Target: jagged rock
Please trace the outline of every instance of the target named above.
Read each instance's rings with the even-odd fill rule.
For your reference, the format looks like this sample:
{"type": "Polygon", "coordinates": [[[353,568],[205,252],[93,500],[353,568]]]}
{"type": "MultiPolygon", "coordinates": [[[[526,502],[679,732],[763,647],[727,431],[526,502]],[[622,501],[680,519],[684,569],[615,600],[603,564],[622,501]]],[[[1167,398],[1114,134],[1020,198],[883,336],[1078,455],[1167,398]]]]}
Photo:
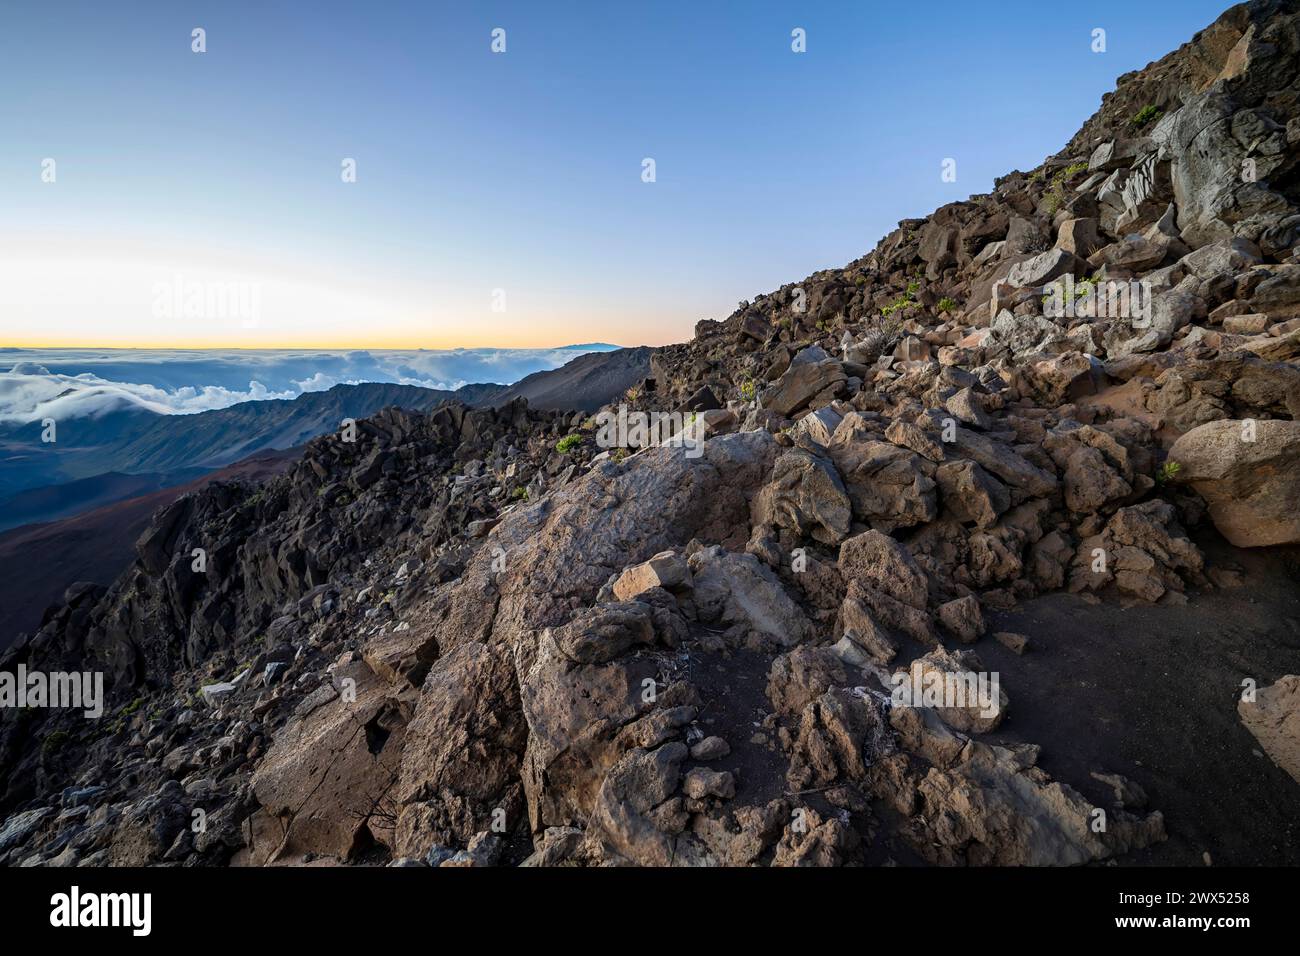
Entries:
{"type": "Polygon", "coordinates": [[[1254,701],[1240,700],[1237,709],[1241,720],[1273,762],[1300,783],[1300,675],[1286,675],[1270,686],[1256,689],[1254,701]]]}
{"type": "Polygon", "coordinates": [[[940,647],[913,661],[908,669],[893,674],[895,707],[925,707],[934,710],[949,727],[962,733],[984,733],[996,729],[1004,719],[1009,705],[1007,695],[1000,689],[996,675],[989,675],[972,651],[956,652],[940,647]]]}
{"type": "Polygon", "coordinates": [[[790,529],[800,536],[806,535],[828,544],[839,543],[849,532],[852,514],[852,505],[844,485],[833,464],[825,459],[799,449],[792,449],[782,454],[777,460],[773,470],[773,480],[760,491],[754,500],[754,522],[758,524],[790,529]]]}
{"type": "Polygon", "coordinates": [[[774,659],[770,669],[766,692],[775,712],[787,716],[796,716],[813,700],[829,689],[847,682],[847,675],[836,656],[829,649],[821,647],[801,646],[774,659]]]}
{"type": "Polygon", "coordinates": [[[1057,247],[1080,258],[1086,259],[1103,244],[1098,232],[1098,221],[1094,218],[1078,218],[1063,221],[1058,229],[1057,247]]]}
{"type": "Polygon", "coordinates": [[[1205,499],[1216,527],[1234,546],[1251,547],[1300,542],[1300,513],[1295,506],[1300,490],[1300,421],[1235,421],[1227,420],[1207,423],[1189,431],[1175,442],[1168,455],[1179,467],[1174,480],[1190,484],[1205,499]]]}
{"type": "Polygon", "coordinates": [[[931,461],[943,463],[944,453],[941,445],[914,424],[900,420],[894,420],[885,431],[885,438],[891,443],[908,449],[931,461]]]}
{"type": "Polygon", "coordinates": [[[1182,592],[1185,578],[1194,579],[1202,572],[1204,560],[1200,551],[1178,524],[1173,506],[1163,500],[1152,500],[1136,505],[1119,508],[1098,534],[1084,539],[1080,542],[1069,577],[1069,589],[1074,592],[1087,590],[1094,591],[1114,583],[1124,595],[1150,602],[1160,598],[1168,591],[1182,592]]]}
{"type": "Polygon", "coordinates": [[[972,522],[979,528],[990,528],[1010,506],[1010,496],[1007,487],[973,461],[961,459],[945,463],[936,470],[935,475],[943,505],[949,514],[958,521],[972,522]]]}
{"type": "Polygon", "coordinates": [[[695,582],[694,603],[701,620],[729,625],[742,623],[778,645],[788,647],[802,642],[810,633],[809,622],[772,572],[752,555],[731,553],[715,546],[695,553],[689,559],[695,582]]]}
{"type": "Polygon", "coordinates": [[[1085,354],[1075,351],[1068,351],[1022,367],[1020,376],[1025,388],[1046,406],[1055,406],[1065,402],[1076,401],[1083,397],[1100,391],[1103,373],[1099,362],[1085,354]]]}
{"type": "Polygon", "coordinates": [[[960,456],[974,461],[990,473],[1003,481],[1010,490],[1013,505],[1028,498],[1047,497],[1059,486],[1056,477],[1028,461],[1016,451],[1001,442],[967,429],[957,427],[952,430],[954,437],[950,447],[960,456]]]}
{"type": "Polygon", "coordinates": [[[863,601],[854,595],[860,593],[861,587],[851,589],[840,606],[838,627],[843,631],[843,638],[831,649],[843,660],[853,666],[866,666],[866,658],[881,664],[888,664],[897,654],[898,642],[895,636],[877,621],[876,617],[863,601]]]}
{"type": "Polygon", "coordinates": [[[252,779],[252,791],[261,808],[258,821],[254,822],[248,851],[251,862],[262,864],[313,853],[344,859],[370,840],[392,847],[394,810],[389,793],[396,777],[407,714],[388,694],[388,686],[374,675],[364,663],[357,662],[335,671],[335,681],[350,682],[346,697],[335,693],[332,701],[290,721],[280,732],[252,779]]]}
{"type": "MultiPolygon", "coordinates": [[[[523,769],[524,788],[533,832],[580,823],[588,817],[605,773],[626,749],[619,738],[619,732],[653,707],[643,697],[643,681],[654,680],[658,669],[650,658],[612,662],[613,654],[591,662],[577,661],[565,654],[555,629],[548,629],[540,638],[536,657],[527,671],[520,674],[520,696],[529,731],[523,769]]],[[[674,716],[681,725],[693,715],[685,709],[674,716]]],[[[647,637],[653,640],[653,631],[647,627],[647,637]]]]}
{"type": "Polygon", "coordinates": [[[628,752],[609,770],[600,789],[591,821],[595,837],[607,852],[622,860],[644,866],[710,865],[714,862],[705,849],[691,834],[667,832],[656,824],[655,812],[663,809],[678,788],[681,764],[688,754],[685,744],[673,741],[653,750],[637,749],[628,752]]]}
{"type": "Polygon", "coordinates": [[[792,825],[787,826],[775,853],[772,865],[776,867],[837,867],[845,864],[857,849],[862,839],[853,829],[836,817],[824,819],[815,810],[807,810],[801,826],[792,825]]]}
{"type": "Polygon", "coordinates": [[[842,418],[836,410],[829,406],[824,406],[800,418],[795,428],[804,433],[816,443],[824,448],[830,444],[832,437],[842,418]]]}
{"type": "Polygon", "coordinates": [[[927,596],[927,581],[924,573],[917,565],[905,546],[888,535],[872,530],[853,537],[841,544],[838,562],[839,567],[846,580],[858,580],[912,607],[925,609],[927,596]]]}
{"type": "Polygon", "coordinates": [[[885,530],[910,526],[932,520],[937,514],[935,485],[920,457],[908,450],[891,443],[868,438],[857,416],[847,416],[837,431],[829,451],[850,498],[854,516],[885,530]]]}
{"type": "MultiPolygon", "coordinates": [[[[874,618],[887,627],[902,631],[926,644],[938,643],[926,609],[927,589],[926,577],[904,546],[878,531],[869,531],[848,540],[841,547],[838,565],[847,586],[847,594],[841,612],[842,626],[853,628],[864,612],[856,610],[858,605],[869,609],[874,618]]],[[[864,625],[856,624],[858,630],[864,625]]]]}
{"type": "Polygon", "coordinates": [[[1012,632],[995,632],[993,636],[999,643],[1011,650],[1018,655],[1023,655],[1029,647],[1029,639],[1024,635],[1012,632]]]}
{"type": "Polygon", "coordinates": [[[797,790],[813,786],[822,786],[838,781],[862,781],[871,763],[893,750],[888,728],[880,703],[868,694],[850,688],[840,688],[827,691],[809,702],[801,712],[798,732],[792,750],[787,779],[791,787],[797,790]]]}
{"type": "Polygon", "coordinates": [[[0,854],[17,845],[23,843],[55,811],[51,807],[38,807],[33,809],[12,815],[0,827],[0,854]]]}
{"type": "Polygon", "coordinates": [[[706,737],[690,747],[690,755],[692,759],[702,761],[711,761],[726,757],[730,752],[730,747],[725,739],[715,735],[706,737]]]}
{"type": "Polygon", "coordinates": [[[1017,287],[1039,287],[1068,273],[1077,274],[1086,269],[1086,263],[1073,253],[1063,248],[1053,248],[1017,264],[1008,272],[1006,281],[1011,285],[1017,287]]]}
{"type": "Polygon", "coordinates": [[[968,387],[959,390],[945,401],[945,408],[964,424],[986,430],[991,427],[992,421],[979,403],[976,394],[972,388],[968,387]]]}
{"type": "Polygon", "coordinates": [[[983,865],[1071,866],[1098,860],[1164,840],[1163,816],[1156,811],[1141,819],[1121,812],[1109,813],[1105,831],[1093,830],[1097,810],[1072,788],[1053,780],[1036,766],[1037,748],[1022,746],[1015,750],[970,741],[961,749],[959,758],[947,768],[931,767],[917,787],[925,808],[920,823],[924,841],[917,847],[936,863],[983,865]]]}
{"type": "Polygon", "coordinates": [[[936,612],[942,624],[953,636],[964,643],[973,643],[984,633],[985,627],[982,611],[978,599],[971,595],[940,604],[936,612]]]}
{"type": "Polygon", "coordinates": [[[471,641],[456,647],[432,666],[421,689],[418,711],[406,728],[395,781],[385,788],[396,820],[395,853],[406,856],[424,856],[431,843],[465,842],[491,824],[494,809],[506,810],[507,822],[518,819],[520,802],[519,783],[523,749],[527,731],[510,651],[496,644],[471,641]]]}
{"type": "Polygon", "coordinates": [[[789,367],[773,387],[764,393],[760,399],[762,406],[784,416],[789,416],[804,407],[814,397],[842,384],[847,377],[840,362],[831,358],[819,347],[814,346],[803,350],[794,357],[789,367]]]}
{"type": "Polygon", "coordinates": [[[688,771],[683,782],[683,789],[686,795],[694,800],[702,800],[707,798],[730,799],[735,796],[736,787],[733,775],[729,772],[696,767],[688,771]]]}
{"type": "Polygon", "coordinates": [[[189,814],[183,803],[184,792],[177,781],[166,781],[157,792],[130,805],[124,810],[113,834],[108,854],[108,864],[115,866],[141,866],[161,861],[178,835],[190,822],[189,814]]]}
{"type": "Polygon", "coordinates": [[[989,328],[992,336],[1018,357],[1036,354],[1041,350],[1046,351],[1051,343],[1064,337],[1064,329],[1052,320],[1041,316],[1016,316],[1004,309],[993,321],[989,328]]]}
{"type": "Polygon", "coordinates": [[[1179,264],[1185,271],[1202,279],[1209,279],[1221,274],[1235,275],[1260,262],[1260,253],[1257,244],[1241,237],[1232,237],[1204,245],[1179,259],[1179,264]]]}
{"type": "Polygon", "coordinates": [[[669,589],[690,586],[690,573],[685,559],[675,551],[660,552],[649,560],[625,569],[613,586],[614,595],[621,601],[628,601],[654,587],[669,589]]]}
{"type": "Polygon", "coordinates": [[[1072,512],[1084,514],[1098,511],[1111,502],[1121,501],[1132,494],[1133,488],[1116,469],[1112,468],[1101,451],[1096,448],[1084,446],[1074,449],[1066,459],[1063,471],[1064,497],[1066,507],[1072,512]]]}

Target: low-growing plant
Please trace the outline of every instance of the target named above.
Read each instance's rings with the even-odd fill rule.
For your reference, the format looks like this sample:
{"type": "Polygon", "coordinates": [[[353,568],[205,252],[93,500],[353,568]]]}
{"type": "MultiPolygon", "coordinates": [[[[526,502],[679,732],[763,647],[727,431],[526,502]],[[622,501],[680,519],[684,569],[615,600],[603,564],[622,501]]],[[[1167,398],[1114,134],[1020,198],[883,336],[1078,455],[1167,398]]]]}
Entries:
{"type": "Polygon", "coordinates": [[[556,444],[556,450],[562,454],[568,454],[571,450],[583,443],[583,436],[575,433],[567,435],[560,439],[556,444]]]}
{"type": "Polygon", "coordinates": [[[945,296],[940,299],[936,307],[940,313],[946,313],[952,311],[956,308],[956,301],[950,297],[945,296]]]}
{"type": "Polygon", "coordinates": [[[1045,208],[1049,215],[1053,215],[1065,203],[1065,185],[1071,178],[1088,169],[1088,164],[1082,162],[1069,165],[1056,173],[1048,189],[1044,194],[1045,208]]]}
{"type": "Polygon", "coordinates": [[[1133,127],[1140,129],[1159,119],[1163,114],[1163,110],[1153,105],[1149,104],[1140,109],[1132,118],[1130,122],[1133,127]]]}
{"type": "Polygon", "coordinates": [[[49,756],[55,754],[70,740],[70,735],[67,731],[59,729],[54,731],[45,737],[42,743],[42,755],[49,756]]]}
{"type": "Polygon", "coordinates": [[[1155,479],[1157,485],[1163,486],[1172,482],[1181,471],[1181,464],[1175,461],[1169,460],[1161,465],[1156,474],[1155,479]]]}

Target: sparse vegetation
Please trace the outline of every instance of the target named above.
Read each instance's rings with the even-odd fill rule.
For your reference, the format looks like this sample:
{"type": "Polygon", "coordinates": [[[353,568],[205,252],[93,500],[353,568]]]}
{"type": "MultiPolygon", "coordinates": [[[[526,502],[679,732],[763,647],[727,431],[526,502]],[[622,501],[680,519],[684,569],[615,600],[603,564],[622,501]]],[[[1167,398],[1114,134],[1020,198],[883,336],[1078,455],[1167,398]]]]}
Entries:
{"type": "Polygon", "coordinates": [[[64,730],[56,730],[45,737],[42,743],[42,755],[49,756],[56,754],[70,739],[70,734],[64,730]]]}
{"type": "Polygon", "coordinates": [[[884,315],[873,320],[869,323],[859,344],[873,359],[878,357],[893,347],[901,337],[903,323],[900,317],[889,315],[884,315]]]}
{"type": "Polygon", "coordinates": [[[558,441],[555,446],[557,451],[562,454],[567,454],[582,443],[584,439],[582,435],[574,433],[565,436],[558,441]]]}
{"type": "Polygon", "coordinates": [[[1045,209],[1049,215],[1054,215],[1065,202],[1065,185],[1074,177],[1088,169],[1088,165],[1085,161],[1068,165],[1056,173],[1053,177],[1050,185],[1044,195],[1045,209]]]}
{"type": "Polygon", "coordinates": [[[1163,110],[1153,105],[1148,104],[1138,111],[1131,119],[1131,125],[1136,129],[1141,129],[1159,119],[1163,114],[1163,110]]]}
{"type": "Polygon", "coordinates": [[[1181,470],[1181,464],[1175,461],[1169,460],[1161,465],[1156,474],[1155,479],[1157,485],[1164,486],[1174,481],[1181,470]]]}
{"type": "Polygon", "coordinates": [[[957,305],[955,301],[950,297],[945,296],[940,299],[936,307],[940,313],[945,313],[953,311],[957,305]]]}

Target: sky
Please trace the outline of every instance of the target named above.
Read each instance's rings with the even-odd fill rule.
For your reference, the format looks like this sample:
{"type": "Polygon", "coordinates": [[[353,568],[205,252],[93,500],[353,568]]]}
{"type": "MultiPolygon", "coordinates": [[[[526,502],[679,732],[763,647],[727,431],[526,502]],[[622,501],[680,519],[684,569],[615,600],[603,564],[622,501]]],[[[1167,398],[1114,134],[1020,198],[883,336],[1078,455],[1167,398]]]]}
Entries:
{"type": "Polygon", "coordinates": [[[0,24],[0,346],[267,349],[546,348],[588,342],[655,345],[688,339],[699,318],[725,318],[737,302],[863,255],[900,220],[992,188],[993,177],[1034,166],[1066,143],[1122,74],[1160,58],[1214,20],[1228,4],[1198,0],[1087,3],[691,2],[247,2],[3,3],[0,24]],[[957,182],[940,178],[947,157],[957,160],[957,182]],[[1106,30],[1106,52],[1092,52],[1095,28],[1106,30]],[[794,29],[806,31],[806,53],[792,51],[794,29]],[[205,30],[206,52],[193,52],[193,29],[205,30]],[[496,29],[504,30],[505,52],[491,50],[496,29]],[[344,182],[346,160],[355,161],[355,182],[344,182]]]}

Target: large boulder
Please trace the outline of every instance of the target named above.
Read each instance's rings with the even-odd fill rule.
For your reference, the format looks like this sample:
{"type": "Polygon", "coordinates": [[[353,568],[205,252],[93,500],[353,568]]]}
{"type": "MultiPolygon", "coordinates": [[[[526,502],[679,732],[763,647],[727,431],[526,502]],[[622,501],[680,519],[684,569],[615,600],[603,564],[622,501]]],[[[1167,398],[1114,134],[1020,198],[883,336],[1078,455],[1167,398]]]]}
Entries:
{"type": "Polygon", "coordinates": [[[784,416],[790,416],[822,393],[828,393],[828,400],[845,381],[847,377],[841,362],[830,357],[819,346],[812,346],[798,353],[791,362],[789,367],[773,387],[762,394],[761,401],[762,406],[784,416]]]}
{"type": "Polygon", "coordinates": [[[699,620],[725,626],[744,625],[768,642],[787,647],[800,643],[812,635],[810,622],[786,591],[777,576],[752,554],[728,552],[716,545],[694,553],[689,560],[695,583],[693,599],[699,620]]]}
{"type": "Polygon", "coordinates": [[[1189,483],[1206,500],[1211,518],[1220,532],[1233,544],[1243,548],[1300,542],[1300,509],[1295,508],[1300,491],[1300,422],[1272,420],[1220,420],[1201,425],[1177,439],[1168,456],[1179,466],[1175,477],[1179,483],[1189,483]]]}
{"type": "Polygon", "coordinates": [[[1258,689],[1253,700],[1241,700],[1238,704],[1238,713],[1244,725],[1255,737],[1274,763],[1284,770],[1300,784],[1300,675],[1286,675],[1270,686],[1258,689]]]}
{"type": "Polygon", "coordinates": [[[754,523],[789,529],[799,535],[806,535],[828,544],[839,543],[849,532],[852,515],[852,503],[835,467],[830,461],[800,449],[791,449],[777,459],[773,472],[773,480],[761,490],[754,500],[754,523]]]}
{"type": "Polygon", "coordinates": [[[316,699],[324,701],[288,721],[252,778],[252,790],[261,809],[251,827],[250,859],[259,864],[300,858],[308,852],[343,859],[375,842],[393,847],[394,806],[389,802],[402,751],[407,712],[390,694],[389,686],[360,661],[336,670],[331,694],[322,694],[316,699]]]}

